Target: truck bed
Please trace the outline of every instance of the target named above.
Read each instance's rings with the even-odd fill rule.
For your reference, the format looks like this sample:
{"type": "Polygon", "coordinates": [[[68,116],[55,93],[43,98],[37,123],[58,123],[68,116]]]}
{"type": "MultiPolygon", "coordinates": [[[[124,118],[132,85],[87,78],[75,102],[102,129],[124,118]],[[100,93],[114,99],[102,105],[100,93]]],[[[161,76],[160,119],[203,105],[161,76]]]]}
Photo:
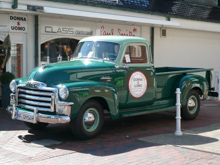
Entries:
{"type": "Polygon", "coordinates": [[[175,74],[190,73],[201,72],[214,70],[211,68],[192,68],[176,67],[159,67],[154,69],[156,70],[155,71],[156,75],[160,75],[175,74]]]}
{"type": "Polygon", "coordinates": [[[185,75],[192,74],[197,74],[207,79],[208,82],[210,82],[209,77],[210,71],[214,69],[210,68],[191,68],[173,67],[158,67],[160,68],[155,68],[155,71],[157,83],[157,90],[156,99],[158,100],[160,99],[173,98],[173,95],[175,95],[175,90],[177,89],[173,87],[178,87],[178,84],[175,84],[175,82],[179,82],[185,75]]]}

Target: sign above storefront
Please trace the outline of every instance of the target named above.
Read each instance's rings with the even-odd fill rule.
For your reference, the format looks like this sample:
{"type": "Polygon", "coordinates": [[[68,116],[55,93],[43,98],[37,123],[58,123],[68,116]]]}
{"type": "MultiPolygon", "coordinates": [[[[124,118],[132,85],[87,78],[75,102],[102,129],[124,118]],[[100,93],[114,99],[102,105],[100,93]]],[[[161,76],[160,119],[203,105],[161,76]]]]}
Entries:
{"type": "Polygon", "coordinates": [[[27,18],[26,16],[16,15],[9,15],[9,31],[12,32],[27,32],[27,18]]]}
{"type": "Polygon", "coordinates": [[[93,35],[93,31],[89,28],[81,27],[66,27],[58,26],[46,25],[41,28],[41,32],[44,34],[51,34],[62,35],[66,35],[70,36],[68,35],[81,36],[91,36],[93,35]]]}
{"type": "Polygon", "coordinates": [[[100,35],[102,36],[109,35],[126,36],[134,36],[139,37],[140,35],[140,27],[134,26],[124,26],[118,25],[102,24],[97,24],[97,25],[96,35],[100,35]]]}

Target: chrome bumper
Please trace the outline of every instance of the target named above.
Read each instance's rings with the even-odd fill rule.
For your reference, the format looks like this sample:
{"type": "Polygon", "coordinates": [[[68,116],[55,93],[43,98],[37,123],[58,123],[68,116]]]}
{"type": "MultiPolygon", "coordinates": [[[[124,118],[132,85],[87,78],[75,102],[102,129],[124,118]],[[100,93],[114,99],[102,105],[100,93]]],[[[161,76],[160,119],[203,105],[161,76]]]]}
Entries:
{"type": "MultiPolygon", "coordinates": [[[[16,116],[16,114],[21,113],[19,114],[25,113],[23,114],[28,114],[33,116],[33,122],[31,123],[35,123],[39,122],[55,124],[60,123],[66,123],[70,122],[70,117],[68,116],[52,115],[42,114],[37,112],[37,109],[32,112],[27,112],[22,110],[18,110],[14,104],[13,107],[8,107],[7,110],[12,115],[12,119],[17,119],[16,116]]],[[[21,121],[25,121],[27,120],[23,120],[21,121]]],[[[28,120],[27,122],[29,122],[28,120]]]]}

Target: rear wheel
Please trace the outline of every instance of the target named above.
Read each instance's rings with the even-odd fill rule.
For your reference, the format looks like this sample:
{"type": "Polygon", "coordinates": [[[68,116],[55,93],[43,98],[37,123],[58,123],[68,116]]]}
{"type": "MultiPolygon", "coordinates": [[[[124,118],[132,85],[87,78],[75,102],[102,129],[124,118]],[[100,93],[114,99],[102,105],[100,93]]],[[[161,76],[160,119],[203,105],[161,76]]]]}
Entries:
{"type": "Polygon", "coordinates": [[[90,100],[83,105],[75,119],[70,122],[72,131],[75,136],[81,139],[88,139],[93,138],[98,135],[101,131],[104,123],[103,109],[101,105],[96,101],[94,100],[90,100]]]}
{"type": "Polygon", "coordinates": [[[183,119],[187,120],[191,120],[195,119],[198,115],[200,110],[200,100],[198,92],[195,90],[191,90],[188,94],[187,98],[187,102],[185,106],[182,107],[181,111],[181,115],[183,118],[183,119]]]}
{"type": "Polygon", "coordinates": [[[39,122],[35,124],[27,122],[24,122],[25,125],[30,128],[34,130],[41,130],[47,127],[48,125],[48,123],[43,123],[39,122]]]}

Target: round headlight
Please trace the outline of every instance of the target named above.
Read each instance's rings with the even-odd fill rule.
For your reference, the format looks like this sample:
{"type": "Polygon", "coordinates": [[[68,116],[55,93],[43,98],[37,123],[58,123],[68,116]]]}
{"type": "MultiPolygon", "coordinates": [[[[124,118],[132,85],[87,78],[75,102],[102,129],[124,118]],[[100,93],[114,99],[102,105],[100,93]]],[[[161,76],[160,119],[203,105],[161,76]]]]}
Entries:
{"type": "Polygon", "coordinates": [[[68,97],[69,93],[68,89],[64,86],[62,86],[59,90],[59,95],[62,99],[66,99],[68,97]]]}
{"type": "Polygon", "coordinates": [[[15,91],[17,84],[15,80],[13,80],[11,81],[9,86],[11,91],[14,92],[15,92],[15,91]]]}

